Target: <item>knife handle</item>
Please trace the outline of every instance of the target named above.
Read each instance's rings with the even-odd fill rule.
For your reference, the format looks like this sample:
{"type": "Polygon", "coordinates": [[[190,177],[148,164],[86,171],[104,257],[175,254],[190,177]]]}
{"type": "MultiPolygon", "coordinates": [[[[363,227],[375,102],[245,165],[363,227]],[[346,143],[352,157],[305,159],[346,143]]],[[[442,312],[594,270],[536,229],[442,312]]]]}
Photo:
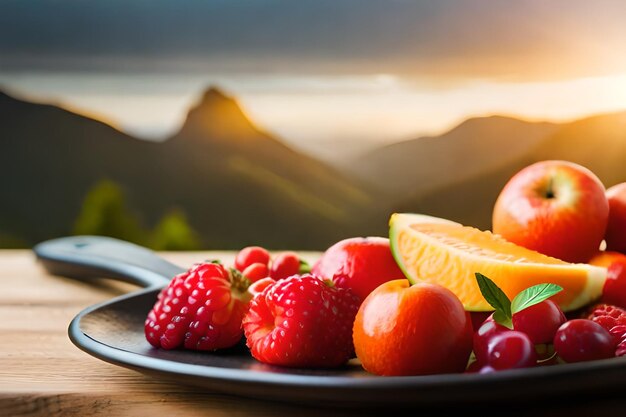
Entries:
{"type": "Polygon", "coordinates": [[[50,274],[83,280],[88,280],[94,278],[111,278],[135,284],[143,287],[164,286],[176,275],[186,270],[167,261],[149,249],[124,241],[107,237],[93,236],[74,236],[48,240],[36,245],[33,250],[38,259],[50,274]]]}

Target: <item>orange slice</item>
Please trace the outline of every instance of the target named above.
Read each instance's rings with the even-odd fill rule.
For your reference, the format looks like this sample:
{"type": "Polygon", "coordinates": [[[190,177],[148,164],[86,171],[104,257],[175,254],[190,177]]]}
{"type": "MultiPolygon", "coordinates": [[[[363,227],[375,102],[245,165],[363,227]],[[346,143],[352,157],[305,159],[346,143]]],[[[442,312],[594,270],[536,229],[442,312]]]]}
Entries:
{"type": "Polygon", "coordinates": [[[581,307],[600,297],[606,276],[606,268],[582,264],[571,264],[516,245],[488,231],[483,231],[444,219],[421,215],[395,213],[390,218],[390,246],[395,259],[411,283],[423,281],[439,284],[455,293],[468,311],[493,311],[480,292],[474,274],[479,271],[495,282],[510,299],[526,288],[541,283],[554,283],[565,289],[552,298],[565,311],[570,311],[581,307]]]}

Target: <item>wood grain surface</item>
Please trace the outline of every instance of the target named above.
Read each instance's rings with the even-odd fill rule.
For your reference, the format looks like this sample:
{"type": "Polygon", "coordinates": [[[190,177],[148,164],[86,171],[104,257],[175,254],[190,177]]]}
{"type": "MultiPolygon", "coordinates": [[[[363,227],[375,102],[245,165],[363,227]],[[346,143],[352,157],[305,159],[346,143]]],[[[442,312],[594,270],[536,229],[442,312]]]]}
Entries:
{"type": "MultiPolygon", "coordinates": [[[[67,327],[72,318],[84,308],[96,303],[133,290],[131,285],[104,280],[88,283],[49,275],[37,263],[31,251],[0,251],[0,416],[176,416],[180,415],[237,416],[248,415],[271,416],[305,416],[379,415],[381,410],[341,410],[322,408],[305,408],[220,394],[157,380],[129,370],[103,362],[84,353],[72,345],[67,335],[67,327]]],[[[622,394],[593,399],[578,398],[564,403],[543,405],[532,409],[532,398],[525,404],[516,404],[510,408],[499,405],[501,412],[484,410],[485,414],[550,416],[559,415],[624,415],[626,408],[626,387],[617,387],[623,389],[622,394]]],[[[234,254],[222,252],[164,253],[164,257],[182,266],[187,266],[197,261],[217,258],[229,262],[234,254]]],[[[394,410],[393,414],[428,415],[468,415],[468,408],[455,408],[454,404],[446,404],[436,409],[394,410]]],[[[310,260],[315,254],[305,254],[310,260]]]]}

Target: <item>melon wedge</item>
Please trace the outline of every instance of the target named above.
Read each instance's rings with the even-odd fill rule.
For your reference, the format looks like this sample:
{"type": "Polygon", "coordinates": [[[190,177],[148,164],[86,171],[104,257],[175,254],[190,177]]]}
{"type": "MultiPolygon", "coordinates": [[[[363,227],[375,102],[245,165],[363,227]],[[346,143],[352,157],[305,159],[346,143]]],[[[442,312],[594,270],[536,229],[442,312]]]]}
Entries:
{"type": "Polygon", "coordinates": [[[551,298],[565,311],[575,310],[588,304],[600,297],[606,277],[606,268],[582,264],[571,264],[516,245],[488,231],[483,231],[441,218],[416,214],[396,213],[390,217],[390,246],[395,259],[411,283],[422,281],[439,284],[455,293],[468,311],[493,311],[480,292],[474,274],[479,271],[495,282],[510,299],[526,288],[541,283],[554,283],[565,289],[551,298]]]}

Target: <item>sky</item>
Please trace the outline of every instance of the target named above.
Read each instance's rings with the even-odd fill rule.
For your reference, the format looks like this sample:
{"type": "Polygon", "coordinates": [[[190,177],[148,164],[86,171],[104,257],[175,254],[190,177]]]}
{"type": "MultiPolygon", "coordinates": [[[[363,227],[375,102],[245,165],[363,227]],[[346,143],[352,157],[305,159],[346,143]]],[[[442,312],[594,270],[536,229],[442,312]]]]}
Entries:
{"type": "Polygon", "coordinates": [[[102,119],[133,134],[152,139],[165,138],[181,125],[187,110],[209,85],[218,85],[239,100],[252,119],[263,128],[278,135],[295,146],[328,158],[353,154],[372,146],[444,131],[468,117],[502,113],[534,120],[569,120],[592,113],[626,110],[626,2],[573,0],[498,2],[482,0],[426,1],[321,0],[279,1],[268,0],[154,1],[6,0],[0,2],[0,88],[28,98],[53,102],[102,119]]]}

